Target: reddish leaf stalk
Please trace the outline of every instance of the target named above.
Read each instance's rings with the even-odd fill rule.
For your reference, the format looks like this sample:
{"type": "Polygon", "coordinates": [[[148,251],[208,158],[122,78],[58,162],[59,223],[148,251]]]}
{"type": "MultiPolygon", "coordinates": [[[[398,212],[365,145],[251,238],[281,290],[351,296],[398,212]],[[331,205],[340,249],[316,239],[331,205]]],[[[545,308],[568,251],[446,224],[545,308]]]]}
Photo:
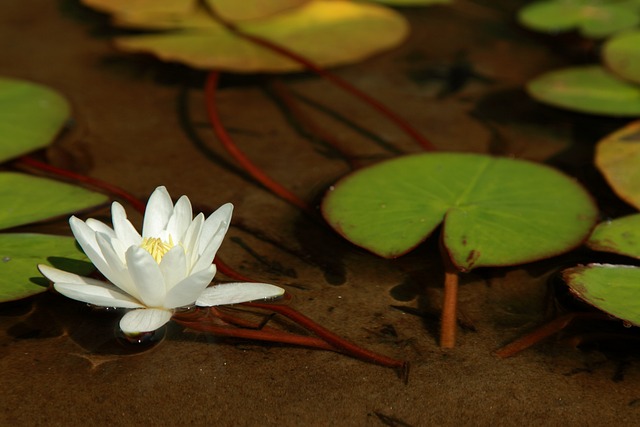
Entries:
{"type": "Polygon", "coordinates": [[[408,362],[394,359],[365,349],[350,342],[328,330],[289,306],[274,304],[251,302],[242,305],[274,311],[292,320],[315,334],[340,351],[353,357],[370,362],[395,369],[399,376],[406,382],[408,375],[409,366],[408,362]]]}
{"type": "Polygon", "coordinates": [[[83,183],[102,190],[125,200],[129,203],[139,212],[143,214],[146,206],[139,199],[122,189],[118,187],[98,179],[79,174],[65,169],[59,168],[37,160],[29,156],[24,156],[17,160],[18,164],[35,168],[45,172],[53,174],[64,178],[83,183]]]}
{"type": "Polygon", "coordinates": [[[444,298],[441,319],[440,344],[441,348],[450,349],[455,347],[457,320],[457,301],[459,274],[452,261],[444,243],[444,235],[441,230],[440,236],[439,247],[441,258],[443,262],[445,272],[444,293],[444,298]]]}
{"type": "Polygon", "coordinates": [[[272,79],[269,85],[280,100],[286,107],[290,113],[305,130],[311,134],[316,136],[331,146],[342,155],[352,169],[354,169],[359,165],[354,156],[342,149],[337,139],[314,121],[306,114],[300,106],[294,99],[287,87],[278,80],[272,79]]]}
{"type": "Polygon", "coordinates": [[[304,201],[272,179],[257,166],[239,149],[222,124],[215,103],[216,90],[219,78],[219,73],[214,71],[210,73],[205,84],[206,104],[209,119],[216,135],[225,148],[244,169],[255,179],[265,187],[278,196],[295,206],[312,215],[314,215],[313,209],[304,201]]]}
{"type": "Polygon", "coordinates": [[[560,331],[577,319],[590,320],[616,320],[603,313],[586,313],[572,312],[561,316],[540,327],[528,334],[512,342],[493,353],[500,358],[506,358],[514,356],[528,348],[536,344],[554,334],[560,331]]]}
{"type": "Polygon", "coordinates": [[[225,23],[226,26],[237,35],[267,49],[277,53],[302,65],[306,68],[369,105],[375,110],[384,116],[419,144],[427,151],[435,151],[436,149],[433,144],[405,120],[385,105],[349,83],[345,80],[332,73],[310,60],[284,47],[266,39],[242,31],[232,24],[225,23]]]}

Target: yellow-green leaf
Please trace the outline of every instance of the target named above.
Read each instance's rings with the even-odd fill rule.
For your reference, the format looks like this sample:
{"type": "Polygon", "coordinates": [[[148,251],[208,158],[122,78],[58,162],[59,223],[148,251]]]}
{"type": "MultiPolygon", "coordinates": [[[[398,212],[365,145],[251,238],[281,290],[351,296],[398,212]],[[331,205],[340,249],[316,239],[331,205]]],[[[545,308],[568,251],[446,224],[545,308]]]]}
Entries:
{"type": "Polygon", "coordinates": [[[640,210],[640,121],[634,121],[621,129],[609,135],[599,142],[596,147],[595,160],[596,165],[616,194],[625,201],[640,210]]]}
{"type": "MultiPolygon", "coordinates": [[[[398,45],[408,35],[408,24],[402,16],[390,9],[370,4],[325,0],[311,1],[300,7],[265,20],[253,21],[238,25],[243,31],[268,39],[306,57],[323,66],[334,66],[359,61],[373,54],[398,45]]],[[[258,72],[286,72],[302,70],[300,65],[280,55],[234,35],[223,26],[212,21],[211,26],[158,34],[149,34],[116,38],[116,45],[125,51],[152,53],[164,60],[181,62],[199,68],[251,73],[258,72]]]]}

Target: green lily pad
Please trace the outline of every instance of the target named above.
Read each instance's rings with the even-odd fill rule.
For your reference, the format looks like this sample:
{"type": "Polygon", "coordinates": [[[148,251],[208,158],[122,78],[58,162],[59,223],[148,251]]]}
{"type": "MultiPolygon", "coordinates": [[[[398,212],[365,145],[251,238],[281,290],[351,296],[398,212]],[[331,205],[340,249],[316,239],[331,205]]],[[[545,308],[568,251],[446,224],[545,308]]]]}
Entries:
{"type": "Polygon", "coordinates": [[[61,129],[65,122],[69,118],[70,108],[64,97],[52,90],[40,85],[24,81],[5,78],[0,78],[0,163],[46,146],[51,143],[55,136],[61,129]]]}
{"type": "Polygon", "coordinates": [[[558,107],[581,112],[613,116],[640,116],[640,86],[629,83],[618,78],[599,66],[588,66],[568,68],[547,73],[527,83],[527,89],[530,95],[539,101],[558,107]]]}
{"type": "Polygon", "coordinates": [[[436,4],[451,4],[453,0],[368,0],[375,3],[383,4],[394,7],[415,6],[424,6],[436,4]]]}
{"type": "Polygon", "coordinates": [[[634,214],[608,221],[598,224],[592,233],[587,243],[590,248],[595,250],[615,253],[640,259],[640,214],[634,214]]]}
{"type": "Polygon", "coordinates": [[[546,0],[528,4],[519,11],[518,18],[520,23],[530,29],[542,32],[553,33],[568,31],[577,28],[583,36],[591,38],[604,38],[620,31],[632,28],[640,24],[640,17],[636,12],[637,4],[631,1],[615,2],[584,0],[546,0]]]}
{"type": "Polygon", "coordinates": [[[571,268],[563,271],[563,277],[573,293],[588,303],[609,314],[636,326],[640,326],[640,268],[631,266],[600,264],[590,264],[590,265],[571,268]]]}
{"type": "Polygon", "coordinates": [[[85,209],[105,203],[107,199],[106,195],[87,190],[83,188],[51,180],[18,173],[2,172],[0,176],[0,229],[4,229],[34,222],[85,209]]]}
{"type": "MultiPolygon", "coordinates": [[[[238,24],[238,28],[248,33],[262,37],[302,55],[325,67],[357,62],[371,55],[398,45],[408,35],[408,24],[402,16],[390,9],[370,4],[341,1],[317,0],[267,19],[238,24]]],[[[289,72],[303,69],[302,65],[235,35],[218,22],[211,20],[208,26],[161,33],[120,37],[116,39],[116,46],[124,51],[151,53],[164,60],[182,62],[198,68],[250,73],[259,72],[289,72]]]]}
{"type": "Polygon", "coordinates": [[[116,14],[127,13],[142,14],[146,13],[155,14],[162,14],[176,16],[181,16],[187,14],[196,7],[196,0],[80,0],[84,5],[106,13],[116,14]]]}
{"type": "Polygon", "coordinates": [[[426,239],[443,222],[443,241],[456,267],[463,271],[482,266],[504,266],[528,262],[556,255],[576,247],[587,237],[596,220],[597,211],[588,193],[572,179],[549,167],[525,161],[474,154],[446,153],[429,153],[399,157],[355,172],[342,179],[325,196],[322,205],[323,215],[332,227],[350,241],[378,255],[389,258],[397,257],[409,251],[426,239]]]}
{"type": "Polygon", "coordinates": [[[0,302],[12,301],[24,298],[46,291],[48,287],[48,279],[43,278],[37,269],[37,264],[46,264],[67,271],[82,275],[86,275],[92,272],[94,268],[87,258],[77,246],[74,239],[70,237],[43,235],[39,234],[0,234],[0,302]]]}
{"type": "Polygon", "coordinates": [[[623,78],[636,83],[640,83],[640,30],[636,30],[616,35],[607,41],[603,48],[603,59],[606,65],[615,73],[623,78]]]}
{"type": "Polygon", "coordinates": [[[309,2],[311,0],[244,0],[240,1],[236,0],[206,0],[212,9],[224,20],[230,22],[238,22],[266,18],[297,7],[309,2]]]}
{"type": "Polygon", "coordinates": [[[595,164],[617,195],[623,200],[640,210],[640,121],[635,121],[602,139],[596,146],[595,164]]]}

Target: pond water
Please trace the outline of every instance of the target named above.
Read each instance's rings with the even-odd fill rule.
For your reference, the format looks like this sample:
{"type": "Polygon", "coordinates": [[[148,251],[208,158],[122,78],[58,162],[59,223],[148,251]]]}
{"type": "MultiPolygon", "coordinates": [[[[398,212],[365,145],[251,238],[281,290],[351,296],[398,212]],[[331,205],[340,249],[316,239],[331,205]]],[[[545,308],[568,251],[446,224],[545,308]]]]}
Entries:
{"type": "MultiPolygon", "coordinates": [[[[145,57],[120,54],[110,45],[106,21],[71,1],[44,2],[26,1],[0,3],[1,74],[31,80],[53,87],[68,97],[73,107],[73,123],[45,154],[48,162],[102,179],[145,199],[157,185],[166,185],[174,197],[187,193],[197,211],[208,213],[227,201],[235,205],[233,224],[219,253],[220,260],[245,276],[283,286],[293,297],[290,305],[334,332],[372,351],[411,362],[407,385],[392,370],[329,351],[211,337],[170,324],[158,344],[124,345],[115,337],[120,312],[96,310],[52,292],[0,306],[0,425],[80,424],[113,425],[203,424],[234,425],[510,425],[514,424],[629,425],[640,422],[640,364],[629,340],[575,347],[553,337],[513,358],[499,361],[491,352],[557,315],[556,308],[575,309],[556,279],[558,269],[593,258],[586,250],[516,268],[479,269],[463,276],[459,299],[463,323],[455,349],[444,351],[438,347],[438,315],[442,299],[443,273],[434,238],[399,260],[383,260],[342,240],[333,232],[253,182],[221,147],[207,123],[203,89],[205,73],[145,57]]],[[[537,104],[522,90],[524,82],[547,70],[590,59],[588,48],[575,37],[544,37],[522,30],[513,19],[521,1],[468,0],[449,5],[401,10],[413,26],[409,40],[399,48],[335,72],[399,113],[442,150],[489,153],[547,162],[577,177],[595,193],[604,218],[631,211],[611,193],[592,165],[593,143],[625,122],[573,114],[537,104]]],[[[347,159],[301,130],[299,122],[278,99],[278,86],[288,87],[304,113],[344,145],[360,166],[421,148],[370,108],[313,75],[298,74],[271,79],[265,76],[224,76],[217,104],[226,127],[245,152],[276,180],[310,203],[317,203],[326,188],[351,170],[347,159]]],[[[65,218],[22,230],[70,235],[65,218]]],[[[602,329],[602,325],[576,325],[564,338],[602,329]]],[[[108,220],[109,210],[105,207],[84,215],[108,220]]],[[[132,221],[140,227],[142,218],[127,206],[132,221]]]]}

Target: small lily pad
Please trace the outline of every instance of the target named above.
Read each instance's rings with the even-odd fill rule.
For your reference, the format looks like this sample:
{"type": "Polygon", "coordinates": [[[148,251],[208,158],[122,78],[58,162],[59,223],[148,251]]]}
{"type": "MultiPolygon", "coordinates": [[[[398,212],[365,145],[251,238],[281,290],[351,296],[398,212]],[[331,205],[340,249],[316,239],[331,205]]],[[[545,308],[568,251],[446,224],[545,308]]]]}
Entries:
{"type": "Polygon", "coordinates": [[[592,264],[585,266],[579,266],[562,271],[564,279],[573,293],[595,307],[609,314],[636,326],[640,326],[640,268],[632,266],[601,264],[592,264]]]}
{"type": "MultiPolygon", "coordinates": [[[[237,24],[238,28],[250,34],[262,37],[302,55],[323,66],[333,66],[359,61],[373,54],[398,45],[408,34],[408,24],[402,16],[393,10],[378,5],[341,1],[317,0],[266,19],[237,24]]],[[[201,21],[197,26],[178,31],[120,37],[116,39],[116,46],[125,51],[151,53],[164,60],[182,62],[193,67],[251,73],[258,72],[282,72],[297,71],[303,68],[300,64],[235,35],[220,23],[212,19],[207,26],[202,26],[201,21]]]]}
{"type": "Polygon", "coordinates": [[[51,180],[18,173],[5,172],[0,174],[0,221],[0,229],[4,229],[34,222],[85,209],[105,203],[107,199],[106,195],[87,190],[83,188],[51,180]]]}
{"type": "Polygon", "coordinates": [[[616,194],[626,202],[640,210],[640,121],[634,121],[621,129],[607,136],[597,144],[595,158],[596,165],[616,194]]]}
{"type": "Polygon", "coordinates": [[[24,298],[46,291],[48,287],[48,282],[37,270],[37,264],[45,264],[81,275],[86,275],[92,272],[94,268],[87,258],[77,246],[75,240],[70,237],[35,234],[0,234],[0,302],[12,301],[24,298]]]}
{"type": "Polygon", "coordinates": [[[586,244],[590,247],[595,250],[615,253],[640,259],[640,214],[634,214],[608,221],[603,222],[597,225],[586,244]]]}
{"type": "Polygon", "coordinates": [[[613,75],[600,66],[595,65],[563,69],[547,73],[534,79],[527,84],[527,89],[530,95],[539,101],[558,107],[581,112],[613,116],[640,116],[640,86],[625,81],[613,75]]]}
{"type": "Polygon", "coordinates": [[[614,72],[623,78],[636,83],[640,83],[640,30],[636,30],[619,34],[613,37],[606,42],[603,48],[603,59],[606,65],[614,72]]]}
{"type": "Polygon", "coordinates": [[[636,12],[637,5],[631,1],[615,2],[584,0],[545,0],[531,3],[521,9],[518,14],[518,18],[521,24],[533,30],[550,33],[555,33],[578,29],[583,36],[591,38],[604,38],[620,31],[632,28],[640,23],[640,17],[636,12]]]}
{"type": "Polygon", "coordinates": [[[5,78],[0,78],[0,163],[49,145],[69,117],[70,108],[65,98],[53,90],[43,86],[25,81],[5,78]]]}
{"type": "Polygon", "coordinates": [[[391,258],[404,254],[422,242],[443,222],[443,242],[457,268],[464,271],[481,266],[506,266],[546,258],[572,249],[585,240],[596,221],[597,211],[588,193],[574,180],[551,168],[526,161],[472,154],[450,153],[428,153],[399,157],[355,172],[340,180],[326,195],[322,204],[323,215],[332,227],[350,241],[380,256],[391,258]]]}

